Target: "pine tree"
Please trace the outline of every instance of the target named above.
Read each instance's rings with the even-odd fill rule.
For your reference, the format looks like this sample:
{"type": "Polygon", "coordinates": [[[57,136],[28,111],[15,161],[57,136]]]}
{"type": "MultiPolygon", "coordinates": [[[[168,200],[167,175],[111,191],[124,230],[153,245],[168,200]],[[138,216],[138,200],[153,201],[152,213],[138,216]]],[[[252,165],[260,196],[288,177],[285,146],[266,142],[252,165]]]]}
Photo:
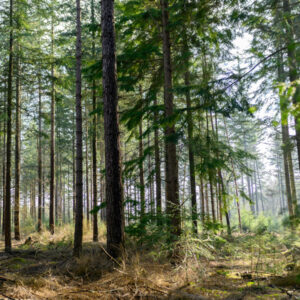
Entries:
{"type": "Polygon", "coordinates": [[[119,135],[119,129],[117,108],[118,102],[118,97],[116,71],[116,51],[115,40],[114,17],[114,1],[108,0],[102,0],[101,13],[102,37],[103,93],[104,115],[105,147],[106,192],[107,212],[107,247],[109,254],[115,257],[120,256],[124,245],[124,223],[123,200],[123,192],[121,168],[121,159],[119,135]]]}
{"type": "Polygon", "coordinates": [[[82,134],[82,108],[81,97],[82,99],[81,88],[82,84],[81,79],[81,63],[82,55],[81,32],[81,5],[80,0],[76,0],[76,62],[76,216],[75,221],[74,244],[74,256],[80,256],[82,252],[83,225],[83,173],[82,134]]]}

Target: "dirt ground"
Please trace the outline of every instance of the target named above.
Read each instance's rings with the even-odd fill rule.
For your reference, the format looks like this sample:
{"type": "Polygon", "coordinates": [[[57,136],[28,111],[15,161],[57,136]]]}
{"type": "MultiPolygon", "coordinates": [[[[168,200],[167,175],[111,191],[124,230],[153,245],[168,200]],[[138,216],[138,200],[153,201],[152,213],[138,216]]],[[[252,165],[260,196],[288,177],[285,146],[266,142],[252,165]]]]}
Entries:
{"type": "MultiPolygon", "coordinates": [[[[129,253],[124,261],[113,261],[105,252],[103,239],[98,243],[89,242],[85,239],[83,255],[79,260],[72,258],[72,244],[64,237],[57,237],[53,239],[46,235],[43,241],[37,241],[35,236],[13,243],[14,250],[12,254],[0,253],[0,299],[300,299],[300,290],[298,286],[279,285],[280,281],[283,277],[257,271],[253,271],[253,261],[246,259],[225,258],[211,259],[199,259],[196,267],[195,262],[179,264],[171,264],[166,261],[150,259],[147,254],[135,252],[129,253]]],[[[3,250],[3,240],[0,245],[3,250]]]]}

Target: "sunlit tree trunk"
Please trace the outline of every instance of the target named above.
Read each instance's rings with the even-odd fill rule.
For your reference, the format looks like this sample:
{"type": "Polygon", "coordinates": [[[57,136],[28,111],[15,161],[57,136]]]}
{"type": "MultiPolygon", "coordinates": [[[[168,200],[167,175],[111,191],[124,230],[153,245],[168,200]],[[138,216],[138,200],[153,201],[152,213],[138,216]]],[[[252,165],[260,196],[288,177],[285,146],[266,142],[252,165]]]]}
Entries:
{"type": "MultiPolygon", "coordinates": [[[[292,14],[291,9],[291,5],[289,0],[283,0],[284,22],[285,26],[285,39],[287,50],[288,60],[289,76],[290,82],[294,82],[298,79],[299,62],[299,58],[297,61],[297,57],[295,43],[295,28],[292,14]]],[[[300,167],[300,113],[297,109],[295,116],[296,143],[297,147],[298,157],[299,169],[300,167]]],[[[297,84],[295,93],[293,96],[293,103],[296,107],[299,106],[300,98],[300,89],[299,84],[297,84]]]]}
{"type": "MultiPolygon", "coordinates": [[[[242,224],[240,208],[240,203],[238,187],[237,178],[237,177],[235,168],[232,157],[230,159],[232,170],[234,180],[235,192],[237,208],[238,216],[239,227],[239,231],[242,232],[242,224]]],[[[223,118],[225,131],[227,141],[228,145],[230,145],[230,141],[225,118],[223,118]]]]}
{"type": "MultiPolygon", "coordinates": [[[[287,99],[283,96],[281,96],[280,99],[281,124],[282,132],[282,138],[283,148],[282,146],[283,154],[284,168],[286,188],[287,200],[289,214],[291,221],[294,215],[293,202],[293,195],[291,185],[291,176],[289,166],[289,144],[290,142],[289,137],[288,120],[286,116],[286,112],[288,107],[288,103],[287,99]]],[[[282,55],[278,57],[278,79],[281,83],[284,79],[283,61],[282,55]]]]}

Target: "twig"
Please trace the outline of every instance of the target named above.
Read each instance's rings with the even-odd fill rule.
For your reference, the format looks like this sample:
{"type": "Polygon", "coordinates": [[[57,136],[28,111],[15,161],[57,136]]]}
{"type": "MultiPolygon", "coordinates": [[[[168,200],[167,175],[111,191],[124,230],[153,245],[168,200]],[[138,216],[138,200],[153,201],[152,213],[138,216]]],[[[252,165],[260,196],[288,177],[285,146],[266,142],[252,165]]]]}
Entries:
{"type": "Polygon", "coordinates": [[[15,300],[17,298],[13,298],[2,293],[0,293],[0,295],[11,300],[15,300]]]}
{"type": "Polygon", "coordinates": [[[100,248],[103,250],[106,255],[121,267],[123,266],[114,258],[107,252],[103,246],[99,243],[100,248]]]}

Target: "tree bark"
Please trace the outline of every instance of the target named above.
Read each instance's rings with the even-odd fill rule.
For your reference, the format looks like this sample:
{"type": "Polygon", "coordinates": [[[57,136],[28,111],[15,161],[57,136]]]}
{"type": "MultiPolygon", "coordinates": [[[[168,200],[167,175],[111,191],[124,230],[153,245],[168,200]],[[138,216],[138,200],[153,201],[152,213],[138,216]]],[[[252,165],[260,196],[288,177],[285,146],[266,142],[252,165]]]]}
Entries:
{"type": "MultiPolygon", "coordinates": [[[[178,165],[176,149],[176,142],[172,141],[175,135],[175,125],[168,125],[165,130],[165,135],[166,175],[166,200],[167,212],[171,219],[170,226],[170,233],[175,237],[181,235],[181,220],[180,211],[179,192],[178,169],[178,165]]],[[[163,47],[164,78],[164,95],[165,117],[170,118],[174,112],[174,108],[172,88],[171,50],[169,26],[168,0],[161,0],[162,16],[162,25],[163,47]]]]}
{"type": "Polygon", "coordinates": [[[73,250],[74,256],[80,257],[82,250],[83,226],[83,173],[82,134],[82,108],[81,97],[82,99],[81,88],[82,84],[81,79],[81,64],[82,52],[81,29],[81,5],[80,0],[76,0],[76,10],[77,14],[76,23],[76,33],[77,31],[76,40],[76,217],[75,221],[74,244],[74,248],[73,250]]]}
{"type": "MultiPolygon", "coordinates": [[[[290,82],[294,82],[298,79],[298,75],[299,63],[297,59],[295,44],[295,34],[294,30],[295,30],[293,21],[291,17],[291,9],[289,0],[283,0],[283,10],[285,14],[285,19],[286,31],[285,38],[287,50],[288,59],[289,75],[290,82]]],[[[298,110],[295,116],[295,121],[296,139],[298,158],[299,168],[300,170],[300,114],[298,110]]],[[[293,98],[293,104],[298,107],[300,100],[300,89],[299,84],[296,87],[295,95],[294,93],[293,98]]]]}
{"type": "MultiPolygon", "coordinates": [[[[280,96],[280,103],[281,121],[282,135],[282,139],[283,147],[282,145],[283,155],[284,167],[285,179],[286,187],[287,201],[289,216],[292,221],[294,215],[293,202],[293,194],[291,184],[291,177],[289,165],[289,150],[290,152],[289,145],[290,141],[289,139],[288,118],[286,117],[286,113],[288,105],[288,101],[284,96],[280,96]]],[[[281,83],[284,79],[283,59],[281,54],[278,58],[278,79],[281,83]]]]}
{"type": "Polygon", "coordinates": [[[103,84],[104,120],[105,144],[106,189],[107,215],[107,249],[109,254],[114,257],[120,256],[124,245],[124,223],[123,196],[122,175],[121,162],[119,125],[117,108],[118,102],[116,59],[115,32],[114,23],[114,0],[102,0],[101,10],[102,40],[103,84]]]}
{"type": "Polygon", "coordinates": [[[85,122],[86,128],[86,142],[85,146],[86,146],[85,152],[86,172],[86,211],[87,224],[89,227],[89,221],[90,217],[89,210],[90,212],[89,206],[90,208],[89,193],[89,164],[88,159],[89,161],[88,148],[88,113],[87,102],[86,100],[85,114],[86,124],[85,122]]]}
{"type": "MultiPolygon", "coordinates": [[[[158,113],[156,109],[155,108],[154,115],[155,130],[154,133],[154,141],[155,161],[155,173],[156,193],[156,212],[158,217],[157,222],[158,225],[162,224],[161,219],[162,208],[161,187],[161,162],[160,158],[159,139],[158,118],[158,113]]],[[[155,95],[154,101],[154,105],[157,106],[157,98],[155,95]]]]}
{"type": "Polygon", "coordinates": [[[55,101],[54,68],[54,29],[53,18],[52,16],[51,31],[51,51],[52,55],[51,72],[51,126],[50,149],[50,196],[49,219],[49,225],[50,233],[54,235],[54,214],[55,180],[55,101]]]}
{"type": "Polygon", "coordinates": [[[5,252],[11,252],[11,149],[12,127],[12,98],[13,90],[12,92],[13,70],[13,41],[14,43],[13,36],[13,0],[10,0],[9,19],[10,26],[9,43],[9,54],[8,77],[8,81],[7,104],[7,124],[6,157],[6,184],[5,207],[4,221],[5,241],[5,252]]]}
{"type": "MultiPolygon", "coordinates": [[[[20,77],[20,64],[19,53],[17,54],[16,63],[16,110],[15,133],[15,195],[14,218],[14,226],[15,240],[20,240],[20,149],[20,145],[21,141],[20,137],[21,115],[20,105],[21,100],[20,77]]],[[[19,52],[19,46],[18,49],[19,52]]]]}
{"type": "MultiPolygon", "coordinates": [[[[93,189],[93,207],[94,209],[98,205],[97,200],[97,115],[95,111],[97,107],[96,98],[96,84],[95,80],[93,80],[92,85],[92,98],[94,115],[93,116],[92,149],[92,157],[93,189]]],[[[93,241],[96,242],[98,241],[98,217],[97,213],[93,213],[93,241]]],[[[91,14],[92,12],[91,18],[92,24],[95,24],[95,15],[94,0],[92,0],[91,5],[91,14]]],[[[92,47],[93,57],[95,57],[95,33],[93,30],[92,43],[92,47]]]]}
{"type": "Polygon", "coordinates": [[[145,190],[144,173],[143,154],[143,140],[142,136],[143,132],[142,124],[142,120],[140,120],[139,125],[139,157],[140,161],[139,166],[139,177],[140,183],[139,181],[140,187],[140,196],[141,214],[141,218],[143,218],[145,214],[145,190]]]}
{"type": "MultiPolygon", "coordinates": [[[[195,168],[195,162],[193,144],[193,134],[194,130],[193,125],[193,117],[191,109],[191,100],[189,87],[190,85],[190,74],[188,70],[185,74],[185,85],[187,89],[186,94],[187,121],[188,127],[188,142],[189,164],[189,175],[190,179],[191,199],[191,207],[192,215],[193,229],[196,234],[198,232],[197,219],[197,200],[196,191],[195,168]]],[[[187,69],[188,67],[188,61],[187,63],[187,69]]]]}
{"type": "Polygon", "coordinates": [[[39,73],[38,78],[38,91],[39,95],[38,112],[39,117],[38,118],[38,170],[38,228],[38,232],[41,232],[42,228],[42,103],[41,82],[41,78],[39,73]]]}
{"type": "MultiPolygon", "coordinates": [[[[239,227],[239,231],[242,232],[242,225],[240,207],[240,202],[238,189],[237,178],[234,164],[232,158],[230,158],[232,169],[233,176],[234,180],[235,191],[237,208],[238,216],[239,227]]],[[[223,117],[225,132],[228,145],[230,145],[229,135],[228,133],[226,121],[224,117],[223,117]]]]}

